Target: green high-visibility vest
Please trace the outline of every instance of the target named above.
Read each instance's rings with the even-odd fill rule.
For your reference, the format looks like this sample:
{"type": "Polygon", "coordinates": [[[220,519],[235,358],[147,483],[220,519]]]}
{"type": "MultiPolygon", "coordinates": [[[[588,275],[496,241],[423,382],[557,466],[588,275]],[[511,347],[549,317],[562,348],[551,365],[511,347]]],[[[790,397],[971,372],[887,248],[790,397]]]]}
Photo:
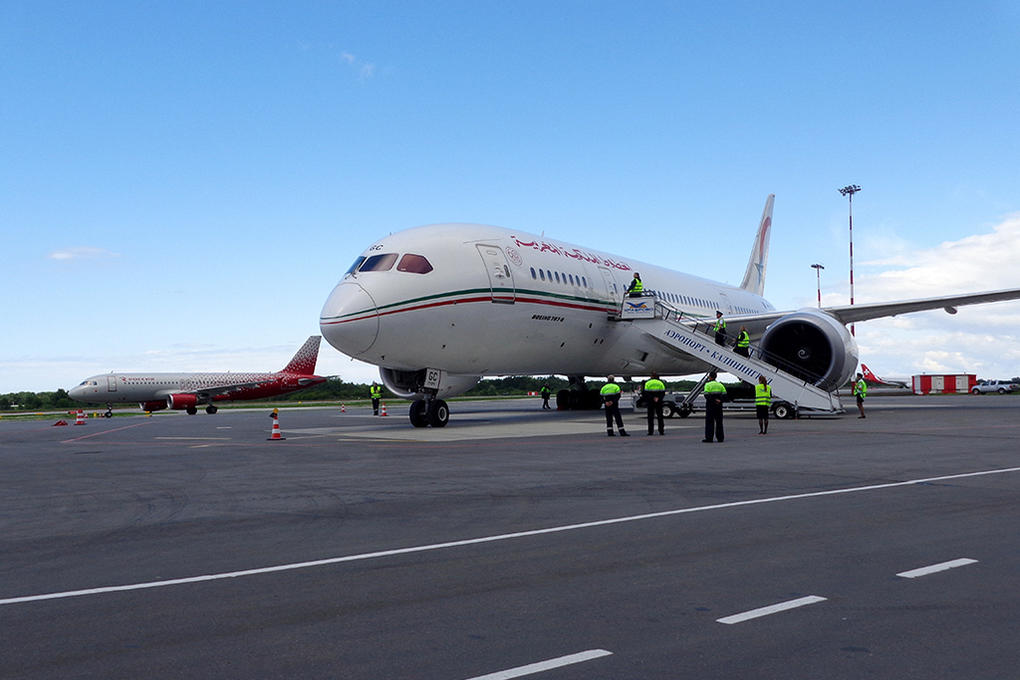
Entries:
{"type": "Polygon", "coordinates": [[[713,328],[713,332],[725,331],[726,325],[724,318],[720,317],[717,320],[713,328]]]}
{"type": "Polygon", "coordinates": [[[755,402],[756,406],[768,406],[771,404],[772,392],[771,386],[767,384],[763,385],[759,383],[755,385],[755,402]]]}
{"type": "Polygon", "coordinates": [[[705,384],[704,389],[705,394],[726,394],[726,389],[724,385],[719,381],[713,380],[705,384]]]}
{"type": "Polygon", "coordinates": [[[866,398],[867,387],[866,382],[862,379],[856,383],[854,393],[862,399],[866,398]]]}
{"type": "Polygon", "coordinates": [[[665,392],[665,387],[664,383],[660,380],[656,379],[649,379],[644,385],[644,392],[665,392]]]}
{"type": "Polygon", "coordinates": [[[630,292],[639,293],[643,292],[643,284],[640,279],[634,279],[632,287],[630,292]]]}
{"type": "Polygon", "coordinates": [[[371,386],[370,391],[372,399],[376,399],[381,397],[381,387],[377,386],[371,386]]]}
{"type": "Polygon", "coordinates": [[[607,395],[618,394],[622,391],[619,385],[615,383],[608,383],[601,388],[600,394],[604,396],[607,395]]]}
{"type": "Polygon", "coordinates": [[[750,342],[749,338],[749,334],[745,331],[741,331],[737,343],[737,347],[749,347],[750,342]]]}

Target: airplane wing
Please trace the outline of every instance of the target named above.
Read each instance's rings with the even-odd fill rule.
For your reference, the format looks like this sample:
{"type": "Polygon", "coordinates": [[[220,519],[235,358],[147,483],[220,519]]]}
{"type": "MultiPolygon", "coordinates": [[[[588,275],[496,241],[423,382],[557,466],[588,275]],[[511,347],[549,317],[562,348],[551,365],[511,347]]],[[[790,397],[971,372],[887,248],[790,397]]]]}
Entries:
{"type": "MultiPolygon", "coordinates": [[[[1020,289],[1008,289],[1004,290],[892,302],[870,303],[830,307],[825,307],[820,310],[836,318],[844,325],[879,318],[894,316],[901,314],[938,309],[944,309],[951,314],[955,314],[959,306],[1020,299],[1020,289]]],[[[761,332],[767,325],[792,312],[788,310],[761,314],[732,316],[731,324],[746,324],[750,332],[761,332]]]]}
{"type": "Polygon", "coordinates": [[[246,389],[255,388],[266,384],[272,382],[272,380],[263,380],[259,381],[243,382],[219,386],[197,388],[193,386],[184,385],[185,389],[177,391],[176,393],[195,394],[198,398],[200,403],[206,403],[216,397],[227,395],[246,389]]]}

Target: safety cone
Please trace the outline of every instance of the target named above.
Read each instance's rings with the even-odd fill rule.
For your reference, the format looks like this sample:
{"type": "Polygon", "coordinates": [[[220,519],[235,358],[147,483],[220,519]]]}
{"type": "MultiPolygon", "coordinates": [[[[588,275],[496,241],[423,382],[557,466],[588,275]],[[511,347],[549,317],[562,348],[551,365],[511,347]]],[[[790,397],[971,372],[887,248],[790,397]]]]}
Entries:
{"type": "Polygon", "coordinates": [[[346,413],[345,406],[342,402],[340,410],[341,413],[346,413]]]}
{"type": "Polygon", "coordinates": [[[52,425],[55,426],[68,426],[68,422],[62,419],[57,421],[52,425]]]}
{"type": "Polygon", "coordinates": [[[278,418],[274,415],[273,419],[273,423],[271,435],[267,440],[283,440],[286,438],[282,436],[279,424],[278,418]]]}
{"type": "Polygon", "coordinates": [[[386,406],[384,402],[381,405],[381,412],[380,416],[387,416],[386,406]]]}
{"type": "Polygon", "coordinates": [[[85,425],[86,423],[85,415],[82,409],[77,410],[75,425],[85,425]]]}

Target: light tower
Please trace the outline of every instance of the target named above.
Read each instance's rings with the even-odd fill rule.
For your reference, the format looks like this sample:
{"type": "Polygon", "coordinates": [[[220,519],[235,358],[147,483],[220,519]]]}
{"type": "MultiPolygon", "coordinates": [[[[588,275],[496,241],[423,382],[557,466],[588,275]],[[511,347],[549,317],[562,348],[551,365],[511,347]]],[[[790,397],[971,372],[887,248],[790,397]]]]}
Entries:
{"type": "MultiPolygon", "coordinates": [[[[853,229],[852,212],[852,199],[854,194],[862,189],[859,185],[849,185],[839,189],[840,194],[848,197],[849,203],[849,226],[850,248],[850,305],[854,305],[854,290],[853,267],[853,244],[852,233],[853,229]]],[[[851,334],[855,336],[855,326],[851,323],[851,334]]]]}
{"type": "Polygon", "coordinates": [[[818,307],[821,308],[820,280],[820,270],[824,269],[823,265],[816,263],[816,264],[809,265],[816,270],[817,285],[818,297],[818,307]]]}

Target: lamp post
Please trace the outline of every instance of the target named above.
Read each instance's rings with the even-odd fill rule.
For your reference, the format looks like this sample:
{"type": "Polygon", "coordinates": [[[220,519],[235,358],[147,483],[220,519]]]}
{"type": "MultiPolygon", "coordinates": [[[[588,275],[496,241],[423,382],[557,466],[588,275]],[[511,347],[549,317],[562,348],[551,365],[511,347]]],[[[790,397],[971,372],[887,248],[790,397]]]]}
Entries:
{"type": "MultiPolygon", "coordinates": [[[[850,248],[850,305],[854,305],[854,290],[853,267],[853,247],[852,232],[853,228],[852,215],[852,199],[854,194],[862,189],[859,185],[848,185],[838,190],[842,195],[848,197],[849,203],[849,226],[850,248]]],[[[855,326],[851,323],[851,334],[855,336],[855,326]]]]}
{"type": "Polygon", "coordinates": [[[818,307],[821,308],[820,280],[820,270],[824,269],[824,266],[816,263],[810,266],[816,270],[817,285],[818,297],[818,307]]]}

